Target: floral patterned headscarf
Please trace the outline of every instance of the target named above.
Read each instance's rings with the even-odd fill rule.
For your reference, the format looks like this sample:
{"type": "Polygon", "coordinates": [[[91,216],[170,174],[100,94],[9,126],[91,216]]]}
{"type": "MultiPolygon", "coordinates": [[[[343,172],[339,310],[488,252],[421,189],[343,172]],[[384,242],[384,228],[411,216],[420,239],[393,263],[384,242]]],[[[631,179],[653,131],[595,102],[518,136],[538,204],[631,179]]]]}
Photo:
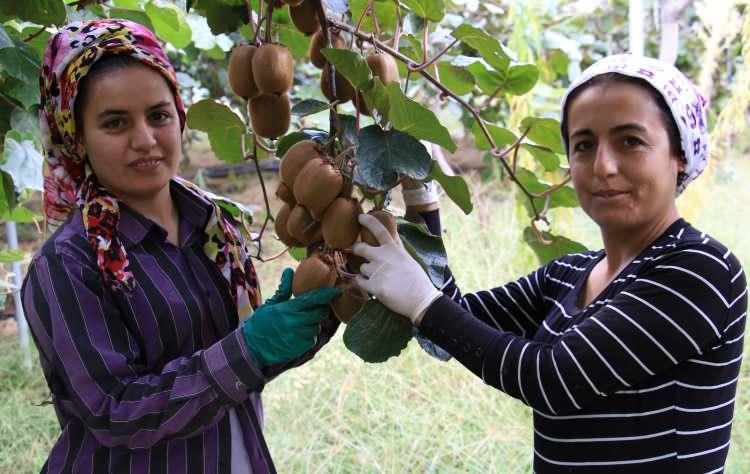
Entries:
{"type": "MultiPolygon", "coordinates": [[[[171,86],[182,129],[185,124],[185,109],[179,93],[175,72],[153,32],[138,23],[121,19],[70,22],[48,40],[40,75],[41,108],[40,116],[47,166],[44,187],[44,210],[49,228],[53,231],[62,224],[77,207],[81,210],[88,240],[97,257],[97,264],[106,283],[116,290],[131,291],[135,286],[134,278],[128,267],[128,260],[125,249],[117,234],[120,213],[118,200],[99,184],[87,163],[86,153],[76,128],[74,107],[79,85],[94,63],[106,55],[127,55],[160,72],[171,86]]],[[[205,202],[213,205],[213,214],[206,228],[209,238],[204,249],[229,282],[234,302],[241,306],[248,302],[254,309],[259,304],[260,298],[257,276],[237,228],[229,221],[217,202],[222,199],[205,192],[186,180],[177,177],[172,178],[205,202]]]]}

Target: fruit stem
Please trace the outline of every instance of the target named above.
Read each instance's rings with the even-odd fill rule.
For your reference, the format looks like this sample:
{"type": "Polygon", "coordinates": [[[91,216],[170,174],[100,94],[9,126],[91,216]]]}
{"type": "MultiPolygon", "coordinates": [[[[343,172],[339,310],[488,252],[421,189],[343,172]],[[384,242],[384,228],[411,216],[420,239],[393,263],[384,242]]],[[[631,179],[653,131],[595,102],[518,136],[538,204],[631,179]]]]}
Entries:
{"type": "MultiPolygon", "coordinates": [[[[340,134],[341,128],[336,106],[334,105],[329,110],[329,141],[327,144],[327,151],[329,155],[334,154],[335,146],[335,137],[340,134]]],[[[329,25],[334,22],[329,22],[323,6],[320,0],[311,0],[318,16],[319,22],[324,33],[326,42],[326,47],[332,46],[331,35],[329,25]]],[[[327,61],[325,66],[329,74],[329,88],[330,96],[336,98],[336,72],[335,68],[331,62],[327,61]]],[[[350,29],[346,30],[351,32],[349,25],[345,25],[350,29]]]]}
{"type": "MultiPolygon", "coordinates": [[[[267,2],[266,13],[266,19],[265,40],[266,44],[271,42],[271,36],[272,16],[275,0],[270,0],[267,2]]],[[[263,0],[259,0],[260,4],[263,0]]]]}
{"type": "Polygon", "coordinates": [[[257,39],[256,31],[259,26],[258,24],[257,28],[253,19],[253,9],[251,4],[249,0],[245,0],[245,3],[248,15],[248,23],[251,29],[251,33],[250,36],[257,39]]]}

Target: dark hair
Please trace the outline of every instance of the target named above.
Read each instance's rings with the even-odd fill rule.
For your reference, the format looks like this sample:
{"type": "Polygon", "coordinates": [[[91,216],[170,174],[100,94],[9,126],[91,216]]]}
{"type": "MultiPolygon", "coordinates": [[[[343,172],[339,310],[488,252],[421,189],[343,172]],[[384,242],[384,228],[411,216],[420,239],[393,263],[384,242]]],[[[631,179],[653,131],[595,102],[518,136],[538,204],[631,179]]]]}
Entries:
{"type": "Polygon", "coordinates": [[[90,81],[95,78],[116,70],[127,69],[127,68],[143,64],[140,60],[128,55],[118,54],[108,54],[103,56],[91,66],[87,73],[79,82],[77,90],[77,94],[74,102],[73,111],[77,133],[80,133],[82,129],[82,116],[81,112],[86,103],[90,81]]]}
{"type": "Polygon", "coordinates": [[[567,112],[570,105],[582,92],[591,87],[598,85],[612,84],[617,82],[631,84],[640,87],[648,92],[659,109],[663,123],[667,132],[671,153],[679,158],[684,162],[685,156],[681,146],[681,140],[678,127],[670,109],[661,93],[643,79],[612,72],[596,76],[579,86],[570,93],[566,101],[565,107],[563,111],[563,119],[561,125],[561,130],[566,152],[568,152],[569,144],[568,135],[567,112]]]}

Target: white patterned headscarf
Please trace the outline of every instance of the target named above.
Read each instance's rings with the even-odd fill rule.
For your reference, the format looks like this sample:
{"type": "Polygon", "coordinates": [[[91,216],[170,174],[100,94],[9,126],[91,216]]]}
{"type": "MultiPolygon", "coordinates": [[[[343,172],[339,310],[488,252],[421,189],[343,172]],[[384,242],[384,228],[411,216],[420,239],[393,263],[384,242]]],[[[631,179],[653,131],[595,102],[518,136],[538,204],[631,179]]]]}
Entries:
{"type": "Polygon", "coordinates": [[[708,133],[706,111],[707,102],[688,78],[673,66],[656,59],[628,54],[618,54],[601,59],[586,69],[568,88],[562,100],[561,109],[561,124],[565,119],[565,109],[568,98],[573,91],[596,76],[609,73],[616,73],[644,80],[662,95],[671,112],[679,131],[681,146],[685,160],[684,175],[678,183],[676,192],[678,196],[692,180],[699,176],[706,166],[708,158],[708,133]]]}

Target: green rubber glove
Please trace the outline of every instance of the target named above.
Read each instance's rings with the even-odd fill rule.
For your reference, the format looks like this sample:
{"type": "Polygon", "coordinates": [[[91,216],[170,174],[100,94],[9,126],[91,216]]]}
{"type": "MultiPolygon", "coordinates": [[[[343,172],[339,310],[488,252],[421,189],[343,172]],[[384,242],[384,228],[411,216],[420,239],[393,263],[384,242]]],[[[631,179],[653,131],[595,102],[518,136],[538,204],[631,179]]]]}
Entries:
{"type": "Polygon", "coordinates": [[[314,346],[316,338],[320,331],[320,322],[329,315],[328,302],[341,295],[341,290],[334,288],[321,288],[304,293],[292,299],[292,282],[294,271],[288,267],[283,272],[280,284],[275,294],[256,310],[242,325],[242,332],[248,350],[259,367],[263,367],[293,359],[303,354],[314,346]]]}

